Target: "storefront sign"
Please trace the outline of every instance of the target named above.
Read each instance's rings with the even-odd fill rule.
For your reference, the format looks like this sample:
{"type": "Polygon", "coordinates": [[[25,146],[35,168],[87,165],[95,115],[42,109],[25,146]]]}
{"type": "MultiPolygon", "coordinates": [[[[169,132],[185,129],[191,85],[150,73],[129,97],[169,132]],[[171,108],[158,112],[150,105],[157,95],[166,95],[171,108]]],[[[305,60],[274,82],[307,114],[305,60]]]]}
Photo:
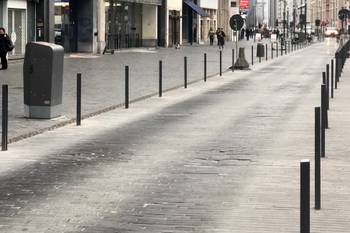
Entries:
{"type": "Polygon", "coordinates": [[[240,10],[244,9],[248,10],[250,5],[249,0],[240,0],[239,5],[240,10]]]}
{"type": "Polygon", "coordinates": [[[158,5],[162,5],[162,0],[122,0],[120,1],[127,2],[137,3],[144,4],[158,5]]]}

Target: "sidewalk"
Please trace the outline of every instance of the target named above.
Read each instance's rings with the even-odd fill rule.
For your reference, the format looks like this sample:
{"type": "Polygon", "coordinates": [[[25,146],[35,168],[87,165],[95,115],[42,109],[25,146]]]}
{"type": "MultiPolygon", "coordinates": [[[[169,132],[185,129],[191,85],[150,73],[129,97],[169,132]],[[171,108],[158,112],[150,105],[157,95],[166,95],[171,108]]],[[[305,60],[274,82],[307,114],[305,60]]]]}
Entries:
{"type": "MultiPolygon", "coordinates": [[[[142,49],[122,50],[113,55],[100,56],[81,54],[74,54],[65,58],[64,84],[63,97],[63,113],[62,117],[51,120],[36,120],[24,118],[23,93],[22,62],[15,62],[10,65],[9,70],[0,72],[0,83],[9,85],[9,135],[10,141],[15,141],[24,137],[29,136],[59,125],[65,124],[73,121],[75,117],[76,96],[76,73],[80,72],[83,74],[82,99],[82,114],[87,116],[118,106],[124,102],[124,65],[130,65],[130,98],[133,100],[156,93],[158,89],[158,60],[163,60],[163,79],[164,90],[174,87],[183,85],[183,57],[188,56],[188,78],[189,82],[203,79],[203,54],[208,53],[208,60],[207,71],[208,75],[219,74],[219,52],[217,46],[197,46],[193,47],[185,46],[179,50],[159,48],[161,49],[142,49]]],[[[236,47],[234,43],[228,43],[223,52],[223,69],[224,71],[231,66],[231,49],[236,47]]],[[[246,47],[246,59],[251,63],[251,46],[254,41],[239,41],[240,46],[246,47]]],[[[255,57],[255,65],[259,62],[255,57]]],[[[266,40],[262,43],[267,43],[270,45],[266,40]]],[[[269,51],[268,56],[272,56],[269,51]]]]}
{"type": "MultiPolygon", "coordinates": [[[[315,45],[293,55],[259,65],[249,72],[226,73],[222,78],[215,77],[206,83],[196,83],[186,90],[180,89],[169,92],[161,99],[155,97],[133,104],[131,109],[118,109],[83,121],[81,128],[71,125],[11,144],[8,152],[2,152],[0,158],[0,231],[9,233],[26,232],[92,232],[148,232],[153,233],[178,232],[218,232],[222,233],[245,232],[299,232],[299,160],[311,159],[311,184],[313,184],[314,118],[314,107],[320,104],[321,73],[334,52],[335,46],[329,42],[315,45]],[[287,67],[299,67],[291,72],[286,72],[287,67]]],[[[330,128],[327,132],[327,158],[322,160],[322,211],[311,211],[311,222],[312,232],[348,232],[350,225],[348,180],[350,176],[347,151],[350,111],[347,107],[350,96],[350,82],[345,78],[350,69],[348,63],[336,94],[336,99],[331,101],[330,128]]],[[[311,205],[313,205],[313,187],[311,193],[311,205]]]]}

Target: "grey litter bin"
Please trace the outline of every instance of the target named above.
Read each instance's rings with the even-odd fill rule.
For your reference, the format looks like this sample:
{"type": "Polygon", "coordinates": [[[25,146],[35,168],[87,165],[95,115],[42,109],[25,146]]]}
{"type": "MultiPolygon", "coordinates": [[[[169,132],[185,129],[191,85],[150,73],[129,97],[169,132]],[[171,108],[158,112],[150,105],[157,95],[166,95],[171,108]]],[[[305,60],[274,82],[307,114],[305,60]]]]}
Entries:
{"type": "Polygon", "coordinates": [[[261,57],[260,58],[265,56],[265,52],[264,54],[265,49],[264,45],[260,43],[258,43],[257,46],[257,57],[261,57]]]}
{"type": "Polygon", "coordinates": [[[62,101],[63,71],[64,50],[62,46],[45,42],[31,42],[26,45],[26,50],[23,69],[24,87],[24,94],[25,116],[29,118],[36,118],[49,119],[57,117],[61,115],[62,101]]]}

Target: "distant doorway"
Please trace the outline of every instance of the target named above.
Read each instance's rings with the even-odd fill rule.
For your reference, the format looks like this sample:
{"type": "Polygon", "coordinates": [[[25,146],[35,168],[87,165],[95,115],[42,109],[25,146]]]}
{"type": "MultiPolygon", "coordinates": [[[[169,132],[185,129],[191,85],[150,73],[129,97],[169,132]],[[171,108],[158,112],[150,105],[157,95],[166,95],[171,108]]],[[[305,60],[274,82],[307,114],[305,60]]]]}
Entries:
{"type": "Polygon", "coordinates": [[[180,41],[180,13],[181,12],[173,10],[175,11],[170,11],[169,18],[169,37],[168,39],[169,43],[169,47],[171,47],[179,43],[180,41]]]}
{"type": "Polygon", "coordinates": [[[66,52],[93,52],[93,0],[55,0],[55,43],[63,46],[66,52]]]}
{"type": "Polygon", "coordinates": [[[115,0],[106,0],[105,4],[106,8],[105,10],[106,16],[106,35],[107,47],[110,49],[115,49],[135,47],[142,47],[142,4],[130,2],[126,2],[115,0]]]}
{"type": "Polygon", "coordinates": [[[26,10],[20,9],[8,9],[8,33],[12,40],[15,47],[10,53],[10,55],[14,56],[18,56],[23,55],[25,51],[26,39],[26,10]]]}

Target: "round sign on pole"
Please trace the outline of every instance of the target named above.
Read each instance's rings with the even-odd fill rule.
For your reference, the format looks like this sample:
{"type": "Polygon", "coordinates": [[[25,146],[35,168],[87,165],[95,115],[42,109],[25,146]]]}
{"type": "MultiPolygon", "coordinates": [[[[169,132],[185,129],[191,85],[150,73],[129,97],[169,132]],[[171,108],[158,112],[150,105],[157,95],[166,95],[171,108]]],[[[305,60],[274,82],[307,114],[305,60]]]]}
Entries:
{"type": "Polygon", "coordinates": [[[349,18],[350,14],[350,11],[346,9],[342,9],[338,12],[338,16],[340,20],[344,20],[348,18],[349,18]]]}
{"type": "Polygon", "coordinates": [[[238,14],[233,15],[230,19],[230,26],[232,30],[237,31],[241,30],[244,25],[244,21],[242,17],[238,14]]]}

